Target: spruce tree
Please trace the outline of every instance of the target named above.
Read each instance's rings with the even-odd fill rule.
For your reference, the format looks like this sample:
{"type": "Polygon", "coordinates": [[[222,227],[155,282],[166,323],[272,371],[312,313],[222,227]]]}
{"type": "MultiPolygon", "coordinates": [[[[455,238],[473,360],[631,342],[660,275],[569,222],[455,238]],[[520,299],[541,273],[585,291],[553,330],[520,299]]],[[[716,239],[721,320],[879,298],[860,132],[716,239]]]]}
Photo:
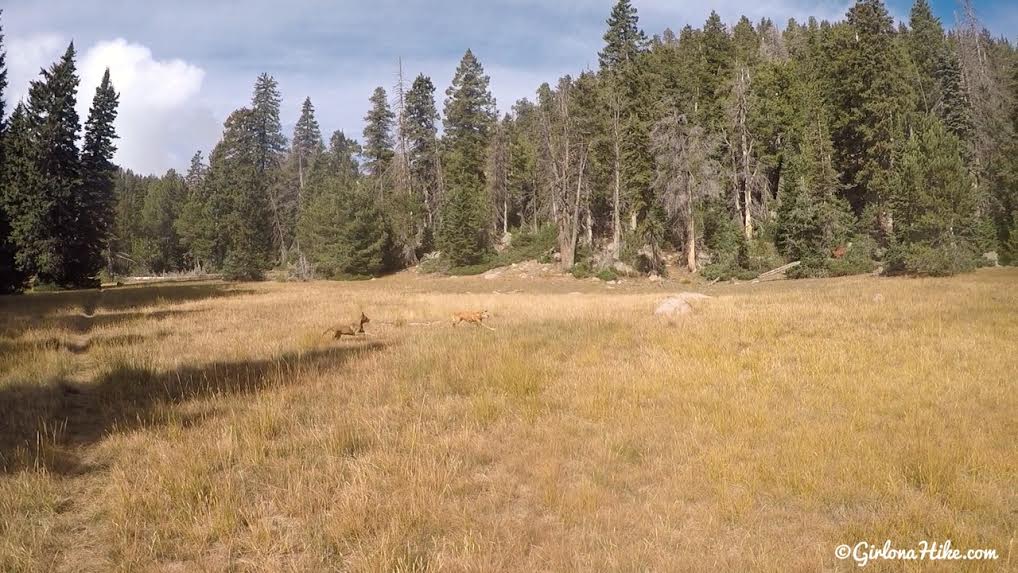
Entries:
{"type": "Polygon", "coordinates": [[[263,157],[262,121],[251,109],[243,108],[232,113],[226,122],[223,138],[212,153],[208,178],[212,214],[219,224],[219,235],[217,242],[221,244],[224,256],[222,264],[224,274],[228,279],[259,280],[271,263],[272,237],[268,197],[260,168],[263,157]]]}
{"type": "Polygon", "coordinates": [[[704,25],[700,41],[699,60],[696,64],[698,77],[696,86],[697,96],[695,113],[703,125],[710,129],[719,130],[724,117],[724,97],[728,82],[732,74],[734,57],[734,47],[731,35],[717,13],[713,9],[704,25]]]}
{"type": "Polygon", "coordinates": [[[278,83],[272,76],[262,73],[256,80],[251,106],[251,123],[257,147],[256,166],[260,174],[264,174],[268,170],[278,167],[286,148],[286,139],[282,132],[280,117],[280,105],[282,97],[278,88],[278,83]]]}
{"type": "Polygon", "coordinates": [[[491,129],[495,119],[495,102],[489,90],[489,78],[469,49],[460,62],[452,83],[446,93],[444,128],[445,132],[444,142],[445,146],[444,173],[448,189],[444,204],[444,214],[439,247],[454,265],[474,264],[484,259],[490,249],[489,222],[489,211],[485,195],[486,181],[484,171],[487,147],[491,129]]]}
{"type": "Polygon", "coordinates": [[[854,221],[848,204],[842,196],[843,185],[833,163],[833,150],[829,127],[815,85],[806,92],[807,125],[797,153],[793,159],[789,175],[786,179],[778,213],[776,241],[781,252],[790,259],[801,261],[799,276],[824,276],[831,273],[832,254],[837,247],[846,245],[850,237],[854,221]]]}
{"type": "MultiPolygon", "coordinates": [[[[436,122],[439,118],[434,96],[435,88],[430,78],[422,74],[415,79],[406,97],[406,124],[409,160],[413,188],[420,194],[426,214],[426,233],[430,235],[434,230],[440,195],[439,153],[436,122]]],[[[426,236],[425,247],[430,246],[426,236]]]]}
{"type": "Polygon", "coordinates": [[[931,112],[940,105],[942,89],[937,80],[948,52],[943,28],[939,20],[934,16],[927,0],[915,0],[910,13],[909,28],[906,44],[917,75],[916,82],[918,87],[920,102],[925,112],[931,112]]]}
{"type": "Polygon", "coordinates": [[[639,29],[637,11],[630,0],[617,0],[607,21],[608,29],[603,38],[605,44],[599,55],[599,62],[602,70],[615,71],[623,67],[634,64],[640,53],[646,47],[647,39],[643,31],[639,29]]]}
{"type": "Polygon", "coordinates": [[[370,98],[371,108],[365,118],[363,154],[365,159],[365,167],[369,175],[377,179],[376,185],[381,185],[380,179],[386,174],[394,156],[392,131],[395,116],[388,103],[387,95],[383,87],[377,87],[370,98]]]}
{"type": "Polygon", "coordinates": [[[971,136],[973,126],[972,125],[971,105],[964,84],[961,67],[956,53],[948,49],[942,59],[937,74],[938,81],[941,95],[940,104],[937,108],[938,115],[949,130],[963,142],[967,142],[971,136]]]}
{"type": "Polygon", "coordinates": [[[11,140],[5,160],[7,164],[6,206],[11,228],[11,238],[18,252],[18,264],[22,270],[37,277],[40,282],[69,287],[92,285],[93,279],[74,272],[81,267],[76,263],[82,258],[76,223],[79,207],[77,196],[82,182],[80,157],[76,143],[80,126],[75,104],[78,82],[74,61],[75,52],[73,42],[60,60],[42,72],[41,79],[31,82],[28,105],[15,112],[9,136],[11,140]]]}
{"type": "Polygon", "coordinates": [[[982,223],[980,214],[981,198],[973,189],[973,182],[963,160],[963,145],[937,118],[929,118],[923,128],[909,138],[899,159],[893,185],[892,201],[895,215],[894,238],[890,256],[891,269],[925,275],[948,275],[973,269],[980,259],[982,223]]]}
{"type": "Polygon", "coordinates": [[[113,142],[117,137],[114,126],[119,98],[111,83],[109,69],[106,69],[102,80],[96,91],[86,124],[84,142],[81,155],[82,185],[76,199],[78,206],[78,216],[75,222],[79,253],[72,275],[78,277],[79,284],[95,284],[96,278],[105,261],[104,253],[108,251],[108,241],[113,230],[115,211],[114,178],[117,167],[111,162],[116,149],[113,142]]]}
{"type": "Polygon", "coordinates": [[[13,266],[9,267],[5,262],[6,291],[17,291],[36,271],[36,262],[41,253],[48,251],[54,240],[48,233],[48,228],[44,223],[49,211],[42,184],[42,177],[38,170],[36,139],[26,106],[20,103],[15,109],[5,130],[3,140],[4,166],[0,188],[0,210],[4,215],[7,228],[5,254],[13,257],[13,266]]]}
{"type": "MultiPolygon", "coordinates": [[[[11,238],[11,227],[5,206],[6,170],[5,160],[7,125],[5,114],[5,97],[4,93],[7,86],[7,71],[5,61],[4,39],[2,25],[0,21],[0,294],[17,293],[24,289],[27,279],[26,275],[18,268],[16,260],[16,250],[11,238]]],[[[0,9],[0,17],[4,13],[0,9]]]]}
{"type": "Polygon", "coordinates": [[[326,151],[318,122],[315,116],[315,109],[310,98],[306,98],[302,106],[301,114],[295,126],[291,149],[291,158],[296,163],[298,178],[298,195],[301,195],[313,163],[326,151]]]}
{"type": "Polygon", "coordinates": [[[202,154],[199,150],[192,158],[189,169],[183,181],[185,198],[178,217],[174,223],[176,233],[179,238],[185,265],[194,270],[210,271],[214,262],[217,233],[216,224],[211,209],[208,193],[208,168],[204,163],[202,154]]]}
{"type": "Polygon", "coordinates": [[[892,20],[881,0],[858,0],[848,13],[846,23],[834,27],[828,35],[827,56],[830,62],[826,69],[828,102],[833,110],[832,131],[835,153],[835,168],[842,173],[846,187],[846,197],[857,214],[868,213],[866,223],[879,230],[885,240],[889,236],[894,219],[888,208],[889,186],[896,147],[905,130],[907,116],[913,105],[901,71],[906,68],[895,45],[895,31],[892,20]]]}

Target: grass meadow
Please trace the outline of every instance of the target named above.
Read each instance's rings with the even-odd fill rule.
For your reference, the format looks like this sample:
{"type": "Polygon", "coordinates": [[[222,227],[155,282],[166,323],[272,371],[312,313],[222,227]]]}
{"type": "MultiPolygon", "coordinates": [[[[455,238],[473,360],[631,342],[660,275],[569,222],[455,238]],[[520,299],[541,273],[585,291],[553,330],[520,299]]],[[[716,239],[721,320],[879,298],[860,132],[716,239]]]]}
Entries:
{"type": "Polygon", "coordinates": [[[356,283],[169,284],[0,298],[0,571],[855,571],[855,563],[834,558],[836,545],[864,541],[910,547],[920,540],[951,541],[956,548],[996,548],[1000,558],[987,562],[871,562],[865,571],[993,571],[1018,569],[1018,269],[989,269],[949,279],[854,278],[714,286],[630,281],[617,285],[571,279],[398,276],[356,283]],[[715,297],[694,303],[695,313],[664,322],[652,314],[665,295],[695,289],[715,297]],[[322,334],[327,327],[354,320],[362,310],[372,319],[365,337],[335,341],[322,334]],[[489,309],[493,331],[448,322],[453,311],[489,309]]]}

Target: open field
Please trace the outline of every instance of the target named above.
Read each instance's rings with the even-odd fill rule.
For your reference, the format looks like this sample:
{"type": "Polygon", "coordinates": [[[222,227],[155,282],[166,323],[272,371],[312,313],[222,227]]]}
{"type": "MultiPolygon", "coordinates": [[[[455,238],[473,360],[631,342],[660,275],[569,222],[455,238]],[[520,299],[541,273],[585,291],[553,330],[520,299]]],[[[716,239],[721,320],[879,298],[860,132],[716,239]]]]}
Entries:
{"type": "Polygon", "coordinates": [[[709,287],[714,299],[693,304],[697,312],[667,324],[651,316],[666,293],[705,286],[627,282],[617,287],[577,280],[396,277],[361,283],[182,284],[0,298],[0,571],[647,571],[856,571],[853,562],[834,559],[834,546],[865,540],[913,548],[918,540],[951,541],[956,548],[996,548],[999,560],[979,563],[873,562],[865,570],[1009,570],[1018,565],[1018,269],[991,269],[950,279],[854,278],[709,287]],[[361,309],[370,316],[369,337],[335,342],[321,334],[328,326],[353,320],[361,309]],[[453,311],[490,309],[494,331],[448,324],[453,311]]]}

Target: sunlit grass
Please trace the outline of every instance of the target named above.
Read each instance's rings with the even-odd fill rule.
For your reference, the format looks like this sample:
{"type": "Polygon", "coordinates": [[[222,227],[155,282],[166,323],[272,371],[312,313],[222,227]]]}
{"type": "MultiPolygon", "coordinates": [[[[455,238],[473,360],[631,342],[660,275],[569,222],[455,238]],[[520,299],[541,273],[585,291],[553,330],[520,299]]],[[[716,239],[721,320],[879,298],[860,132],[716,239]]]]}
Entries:
{"type": "Polygon", "coordinates": [[[671,322],[656,321],[652,310],[665,295],[691,286],[628,283],[615,290],[591,281],[397,277],[369,282],[132,288],[2,300],[0,322],[0,571],[383,570],[853,570],[832,553],[838,543],[951,539],[957,547],[995,547],[1003,559],[964,568],[1007,569],[1018,516],[1018,356],[1018,272],[990,270],[951,279],[925,280],[858,278],[712,287],[713,300],[694,303],[697,313],[671,322]],[[327,327],[351,321],[362,310],[372,318],[366,338],[336,342],[321,334],[327,327]],[[453,311],[491,310],[494,331],[448,324],[453,311]]]}

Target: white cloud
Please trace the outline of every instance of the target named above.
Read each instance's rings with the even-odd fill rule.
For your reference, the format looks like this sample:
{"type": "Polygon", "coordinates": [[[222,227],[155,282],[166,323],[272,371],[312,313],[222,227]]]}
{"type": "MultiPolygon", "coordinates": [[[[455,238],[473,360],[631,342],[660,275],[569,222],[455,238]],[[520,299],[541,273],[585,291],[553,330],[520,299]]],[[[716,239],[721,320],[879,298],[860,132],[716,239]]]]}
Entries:
{"type": "Polygon", "coordinates": [[[124,167],[145,173],[158,173],[185,165],[195,141],[211,144],[218,134],[218,123],[209,110],[203,106],[199,98],[205,73],[201,68],[180,60],[157,61],[148,47],[117,39],[98,43],[86,51],[79,64],[81,81],[77,109],[84,123],[93,97],[105,69],[109,68],[114,87],[120,96],[116,127],[119,138],[116,162],[124,167]]]}
{"type": "Polygon", "coordinates": [[[12,96],[8,100],[9,107],[13,108],[20,101],[27,98],[30,81],[38,78],[41,69],[46,68],[62,54],[67,45],[66,40],[57,34],[39,34],[27,37],[11,37],[7,39],[7,52],[6,61],[8,68],[8,80],[12,96]]]}

